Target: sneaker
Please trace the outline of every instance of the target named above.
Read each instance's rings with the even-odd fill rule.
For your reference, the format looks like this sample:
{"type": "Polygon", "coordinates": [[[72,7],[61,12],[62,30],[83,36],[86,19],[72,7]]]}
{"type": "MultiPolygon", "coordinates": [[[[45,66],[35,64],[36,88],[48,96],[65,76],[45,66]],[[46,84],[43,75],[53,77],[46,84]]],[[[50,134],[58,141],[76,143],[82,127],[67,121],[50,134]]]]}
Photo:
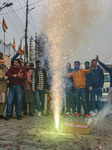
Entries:
{"type": "Polygon", "coordinates": [[[38,112],[38,116],[40,117],[41,116],[41,112],[38,112]]]}
{"type": "Polygon", "coordinates": [[[10,116],[8,115],[7,114],[5,119],[8,120],[10,119],[10,116]]]}
{"type": "Polygon", "coordinates": [[[76,113],[74,116],[77,117],[82,115],[80,113],[76,113]]]}
{"type": "Polygon", "coordinates": [[[85,117],[89,117],[89,114],[86,114],[85,117]]]}
{"type": "Polygon", "coordinates": [[[13,115],[10,115],[11,118],[15,118],[16,116],[12,114],[13,115]]]}
{"type": "Polygon", "coordinates": [[[30,116],[34,116],[34,114],[32,113],[30,113],[30,116]]]}
{"type": "Polygon", "coordinates": [[[24,116],[28,114],[27,113],[23,113],[24,116]]]}
{"type": "Polygon", "coordinates": [[[99,116],[102,117],[103,117],[103,114],[102,113],[98,113],[99,116]]]}
{"type": "Polygon", "coordinates": [[[65,115],[69,115],[69,112],[66,112],[65,115]]]}
{"type": "Polygon", "coordinates": [[[24,114],[19,115],[22,117],[24,117],[24,114]]]}
{"type": "Polygon", "coordinates": [[[7,118],[2,115],[0,115],[0,119],[5,119],[7,118]]]}
{"type": "Polygon", "coordinates": [[[91,117],[95,117],[96,115],[97,114],[93,112],[91,115],[91,117]]]}
{"type": "Polygon", "coordinates": [[[21,115],[18,115],[17,118],[18,120],[22,120],[21,115]]]}

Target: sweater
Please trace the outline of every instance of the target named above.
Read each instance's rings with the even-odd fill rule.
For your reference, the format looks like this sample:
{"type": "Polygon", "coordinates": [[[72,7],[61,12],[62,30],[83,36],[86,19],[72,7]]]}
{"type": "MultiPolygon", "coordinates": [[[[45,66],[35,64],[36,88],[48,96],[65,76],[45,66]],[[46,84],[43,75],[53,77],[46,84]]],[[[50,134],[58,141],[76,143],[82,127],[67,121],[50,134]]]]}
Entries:
{"type": "Polygon", "coordinates": [[[9,87],[11,87],[13,85],[17,85],[24,86],[24,82],[27,78],[26,71],[24,67],[16,68],[13,66],[11,66],[9,70],[8,70],[6,74],[9,78],[9,87]],[[16,77],[13,77],[14,74],[18,74],[20,70],[21,69],[22,78],[18,77],[14,78],[16,77]]]}
{"type": "Polygon", "coordinates": [[[74,88],[77,89],[85,88],[86,86],[86,74],[90,73],[92,71],[92,67],[88,68],[90,69],[80,69],[77,71],[75,70],[68,75],[68,77],[71,77],[72,75],[73,79],[74,88]]]}

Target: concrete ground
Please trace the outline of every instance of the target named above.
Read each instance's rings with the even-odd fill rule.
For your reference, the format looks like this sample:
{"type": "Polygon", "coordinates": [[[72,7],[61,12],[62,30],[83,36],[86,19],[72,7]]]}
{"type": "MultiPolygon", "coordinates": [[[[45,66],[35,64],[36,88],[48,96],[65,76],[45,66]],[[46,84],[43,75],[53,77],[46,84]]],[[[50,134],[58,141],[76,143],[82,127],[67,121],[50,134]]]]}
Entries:
{"type": "Polygon", "coordinates": [[[55,124],[54,119],[52,115],[48,116],[43,116],[39,117],[35,116],[34,117],[30,116],[26,116],[21,119],[23,120],[17,120],[16,118],[12,118],[8,121],[0,119],[0,150],[101,150],[112,150],[112,118],[110,117],[106,118],[100,117],[96,117],[87,119],[86,120],[84,116],[77,117],[72,116],[74,115],[64,116],[66,115],[61,115],[60,121],[60,125],[63,122],[69,122],[90,123],[90,128],[91,132],[90,135],[80,135],[73,133],[72,134],[66,133],[62,133],[61,131],[58,133],[55,132],[55,124]]]}

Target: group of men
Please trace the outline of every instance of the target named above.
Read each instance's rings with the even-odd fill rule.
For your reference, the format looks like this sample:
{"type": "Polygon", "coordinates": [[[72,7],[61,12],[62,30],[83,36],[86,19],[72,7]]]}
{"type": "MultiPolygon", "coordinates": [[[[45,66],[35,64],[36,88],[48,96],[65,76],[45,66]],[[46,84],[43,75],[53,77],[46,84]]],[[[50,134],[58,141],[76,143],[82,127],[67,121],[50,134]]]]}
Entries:
{"type": "MultiPolygon", "coordinates": [[[[45,90],[48,89],[48,96],[49,94],[48,100],[50,96],[49,91],[49,87],[47,73],[46,69],[44,69],[41,65],[41,61],[37,60],[36,63],[36,67],[34,70],[34,65],[29,63],[25,63],[25,66],[22,65],[23,61],[21,58],[19,59],[16,58],[20,55],[18,53],[12,58],[11,63],[11,67],[8,69],[4,64],[4,60],[2,57],[0,60],[0,118],[3,119],[9,120],[13,114],[14,105],[16,111],[17,119],[21,120],[22,114],[27,115],[28,113],[27,107],[29,103],[29,115],[34,117],[34,113],[38,110],[38,116],[40,116],[44,114],[45,99],[45,90]],[[3,116],[5,109],[6,106],[6,117],[3,116]]],[[[97,62],[107,71],[110,73],[111,81],[110,80],[111,84],[110,86],[112,87],[112,69],[108,67],[100,61],[99,60],[98,55],[96,58],[91,61],[91,67],[89,62],[87,60],[85,63],[85,69],[80,69],[80,62],[75,60],[74,65],[74,69],[71,69],[71,65],[69,62],[67,65],[67,73],[65,79],[66,89],[65,87],[66,93],[66,114],[70,113],[72,108],[72,113],[77,117],[81,115],[81,100],[83,105],[85,113],[85,117],[94,116],[98,115],[101,116],[102,100],[102,90],[104,82],[104,77],[102,69],[97,65],[97,62]],[[96,95],[97,97],[97,107],[96,104],[96,95]],[[89,113],[92,112],[91,114],[89,113]]],[[[110,88],[109,94],[110,96],[110,100],[112,97],[112,88],[110,88]]]]}
{"type": "Polygon", "coordinates": [[[25,65],[23,68],[23,61],[20,57],[20,59],[15,59],[17,58],[19,54],[18,53],[12,58],[11,63],[11,67],[8,69],[4,64],[4,60],[2,57],[0,60],[0,118],[3,119],[9,120],[13,114],[13,110],[15,105],[16,116],[17,114],[17,119],[21,120],[23,115],[27,115],[27,104],[29,104],[29,114],[30,116],[34,116],[34,113],[37,108],[38,108],[38,117],[39,115],[40,117],[44,110],[45,96],[45,91],[47,80],[47,74],[45,69],[41,67],[41,61],[37,60],[36,63],[36,69],[34,69],[34,65],[33,65],[29,63],[25,63],[25,65]],[[5,108],[6,106],[6,117],[4,117],[3,112],[4,114],[5,108]],[[6,105],[7,103],[7,107],[6,105]]]}
{"type": "Polygon", "coordinates": [[[67,110],[66,114],[69,114],[71,111],[71,107],[75,117],[80,116],[81,116],[81,100],[84,109],[85,115],[85,117],[89,117],[89,116],[93,117],[97,115],[102,116],[103,114],[101,113],[102,105],[102,90],[104,82],[104,77],[103,70],[99,67],[101,66],[108,72],[110,73],[110,81],[109,100],[109,106],[112,98],[112,68],[110,68],[104,64],[100,61],[98,55],[95,60],[94,58],[91,62],[91,66],[90,67],[90,62],[88,61],[85,62],[85,69],[80,69],[80,63],[79,61],[75,61],[74,64],[74,69],[71,69],[71,65],[69,62],[67,65],[66,85],[66,110],[67,110]],[[100,65],[100,66],[97,64],[98,62],[100,65]],[[97,99],[96,98],[97,96],[97,99]],[[96,102],[97,101],[97,104],[96,102]]]}

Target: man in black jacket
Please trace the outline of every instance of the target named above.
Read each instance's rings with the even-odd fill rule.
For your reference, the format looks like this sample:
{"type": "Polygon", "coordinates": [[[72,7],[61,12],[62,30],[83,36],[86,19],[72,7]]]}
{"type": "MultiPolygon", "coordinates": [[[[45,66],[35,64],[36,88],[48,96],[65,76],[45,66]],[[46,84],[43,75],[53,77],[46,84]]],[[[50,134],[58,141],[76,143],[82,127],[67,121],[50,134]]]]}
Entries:
{"type": "MultiPolygon", "coordinates": [[[[109,73],[110,73],[110,86],[108,94],[108,100],[110,107],[112,104],[112,68],[110,68],[106,65],[100,61],[98,56],[96,56],[96,59],[101,66],[109,73]]],[[[112,115],[112,114],[111,113],[111,115],[112,115]]]]}
{"type": "Polygon", "coordinates": [[[94,58],[91,62],[91,63],[93,67],[93,69],[91,73],[89,74],[88,79],[88,84],[91,95],[91,99],[92,115],[90,116],[95,116],[96,114],[96,105],[95,100],[96,102],[95,98],[97,95],[97,109],[99,116],[103,115],[101,114],[102,102],[101,100],[102,96],[102,90],[104,82],[104,78],[103,71],[97,64],[97,60],[95,59],[94,58]]]}

